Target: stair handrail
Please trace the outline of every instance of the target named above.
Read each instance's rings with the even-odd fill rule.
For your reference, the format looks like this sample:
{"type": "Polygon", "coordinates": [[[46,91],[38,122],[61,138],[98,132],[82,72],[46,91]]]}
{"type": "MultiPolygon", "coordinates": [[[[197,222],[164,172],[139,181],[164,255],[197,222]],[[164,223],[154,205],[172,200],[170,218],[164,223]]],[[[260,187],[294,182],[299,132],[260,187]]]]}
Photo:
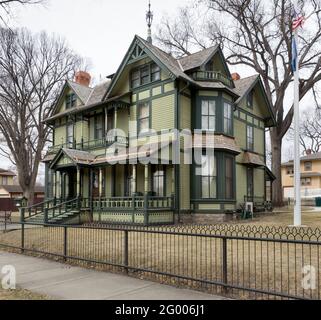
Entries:
{"type": "Polygon", "coordinates": [[[47,223],[48,223],[50,219],[57,218],[74,209],[75,209],[75,206],[74,206],[76,203],[76,209],[80,209],[80,200],[82,200],[78,197],[64,202],[63,202],[53,207],[49,208],[45,208],[44,213],[44,222],[47,223]],[[49,211],[52,211],[52,213],[49,220],[49,211]],[[67,208],[67,207],[70,203],[72,205],[71,208],[67,208]],[[65,210],[63,211],[62,212],[64,206],[65,210]],[[58,211],[58,214],[56,214],[56,211],[58,211]]]}
{"type": "Polygon", "coordinates": [[[49,199],[47,200],[37,204],[32,205],[32,206],[20,208],[23,216],[22,217],[23,222],[26,218],[29,219],[39,215],[40,214],[44,212],[45,206],[47,205],[49,206],[51,202],[55,203],[56,199],[49,199]],[[37,208],[41,208],[41,212],[39,214],[38,212],[37,208]],[[33,214],[32,212],[35,208],[35,212],[33,214]],[[26,215],[27,212],[27,217],[26,215]]]}

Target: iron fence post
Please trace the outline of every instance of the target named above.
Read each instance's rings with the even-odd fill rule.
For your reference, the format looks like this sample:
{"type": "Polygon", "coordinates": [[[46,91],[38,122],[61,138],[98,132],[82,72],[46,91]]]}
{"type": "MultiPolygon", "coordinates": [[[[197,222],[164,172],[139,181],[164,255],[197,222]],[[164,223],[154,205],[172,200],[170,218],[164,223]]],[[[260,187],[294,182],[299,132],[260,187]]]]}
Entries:
{"type": "Polygon", "coordinates": [[[48,222],[48,211],[50,211],[46,208],[44,211],[44,223],[47,224],[48,222]]]}
{"type": "Polygon", "coordinates": [[[129,258],[128,260],[129,253],[129,249],[128,245],[129,239],[129,234],[128,230],[125,230],[124,233],[124,252],[123,263],[125,267],[125,271],[127,275],[128,273],[128,268],[129,258]]]}
{"type": "MultiPolygon", "coordinates": [[[[222,260],[223,276],[223,283],[224,285],[228,285],[228,263],[227,246],[227,238],[223,238],[222,241],[222,260]]],[[[223,289],[223,290],[226,294],[227,290],[227,286],[224,286],[223,289]]]]}
{"type": "Polygon", "coordinates": [[[68,241],[67,236],[68,230],[66,226],[64,226],[64,254],[63,252],[64,258],[65,263],[67,260],[67,254],[68,254],[67,250],[68,244],[67,239],[68,241]]]}
{"type": "Polygon", "coordinates": [[[25,208],[21,208],[20,211],[20,221],[22,224],[25,220],[25,208]]]}
{"type": "Polygon", "coordinates": [[[24,253],[25,243],[25,224],[26,223],[22,222],[21,227],[21,252],[24,253]]]}

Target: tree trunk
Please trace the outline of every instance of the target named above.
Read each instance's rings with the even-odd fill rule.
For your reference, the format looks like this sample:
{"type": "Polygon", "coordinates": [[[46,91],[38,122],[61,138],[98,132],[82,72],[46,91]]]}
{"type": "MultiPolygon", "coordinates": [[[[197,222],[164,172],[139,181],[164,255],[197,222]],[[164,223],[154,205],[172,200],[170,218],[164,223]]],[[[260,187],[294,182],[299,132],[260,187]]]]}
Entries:
{"type": "Polygon", "coordinates": [[[23,196],[28,199],[28,205],[30,206],[34,205],[35,193],[34,191],[35,187],[36,186],[31,186],[27,187],[24,191],[24,195],[23,196]]]}
{"type": "Polygon", "coordinates": [[[280,139],[277,135],[277,130],[278,129],[275,128],[271,129],[271,135],[272,157],[272,171],[276,178],[276,179],[273,184],[272,200],[275,207],[282,207],[284,204],[283,192],[282,181],[281,167],[282,159],[282,138],[280,139]]]}

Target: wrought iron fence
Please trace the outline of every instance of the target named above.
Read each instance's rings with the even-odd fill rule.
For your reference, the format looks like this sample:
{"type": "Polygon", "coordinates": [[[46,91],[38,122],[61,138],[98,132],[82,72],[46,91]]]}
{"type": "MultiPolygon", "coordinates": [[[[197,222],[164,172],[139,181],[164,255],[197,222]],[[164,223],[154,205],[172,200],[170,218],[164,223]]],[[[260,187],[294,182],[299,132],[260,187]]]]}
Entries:
{"type": "Polygon", "coordinates": [[[321,231],[317,229],[301,229],[277,227],[261,227],[241,225],[187,226],[145,227],[100,225],[74,226],[33,225],[29,223],[23,223],[20,230],[0,235],[0,247],[40,256],[59,258],[66,262],[107,271],[124,272],[131,276],[147,279],[236,298],[253,299],[320,299],[320,248],[321,231]]]}

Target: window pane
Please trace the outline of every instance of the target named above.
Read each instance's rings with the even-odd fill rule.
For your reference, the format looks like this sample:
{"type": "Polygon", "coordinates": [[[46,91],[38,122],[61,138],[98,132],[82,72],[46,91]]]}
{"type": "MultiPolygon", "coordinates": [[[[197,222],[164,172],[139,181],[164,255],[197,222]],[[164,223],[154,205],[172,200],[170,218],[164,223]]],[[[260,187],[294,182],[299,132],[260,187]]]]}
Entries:
{"type": "Polygon", "coordinates": [[[149,117],[149,104],[142,104],[140,105],[139,106],[139,117],[140,119],[143,118],[149,117]]]}
{"type": "Polygon", "coordinates": [[[214,131],[215,131],[216,127],[215,121],[215,117],[211,116],[210,118],[209,116],[209,120],[208,129],[214,131]]]}
{"type": "Polygon", "coordinates": [[[204,130],[208,130],[209,128],[209,117],[207,116],[202,116],[202,129],[204,130]]]}
{"type": "Polygon", "coordinates": [[[148,66],[141,68],[141,84],[143,85],[149,83],[150,81],[149,66],[148,66]]]}
{"type": "Polygon", "coordinates": [[[216,177],[212,177],[210,181],[211,181],[210,186],[210,197],[214,199],[217,198],[217,181],[216,177]]]}
{"type": "Polygon", "coordinates": [[[209,182],[208,177],[203,177],[202,180],[202,198],[206,199],[210,198],[209,191],[209,182]]]}
{"type": "Polygon", "coordinates": [[[226,186],[226,199],[232,199],[233,197],[234,190],[233,185],[233,160],[230,158],[226,158],[225,163],[226,161],[226,170],[225,174],[226,186]]]}
{"type": "Polygon", "coordinates": [[[209,115],[215,116],[216,112],[215,101],[209,101],[209,115]]]}
{"type": "Polygon", "coordinates": [[[147,119],[141,119],[139,122],[139,127],[140,131],[148,131],[149,129],[149,118],[145,118],[147,119]]]}
{"type": "Polygon", "coordinates": [[[203,117],[205,114],[205,116],[209,115],[209,105],[208,101],[202,101],[202,113],[203,117]]]}
{"type": "Polygon", "coordinates": [[[160,67],[156,64],[152,64],[151,69],[152,77],[152,81],[155,81],[160,80],[161,76],[161,71],[160,67]]]}

